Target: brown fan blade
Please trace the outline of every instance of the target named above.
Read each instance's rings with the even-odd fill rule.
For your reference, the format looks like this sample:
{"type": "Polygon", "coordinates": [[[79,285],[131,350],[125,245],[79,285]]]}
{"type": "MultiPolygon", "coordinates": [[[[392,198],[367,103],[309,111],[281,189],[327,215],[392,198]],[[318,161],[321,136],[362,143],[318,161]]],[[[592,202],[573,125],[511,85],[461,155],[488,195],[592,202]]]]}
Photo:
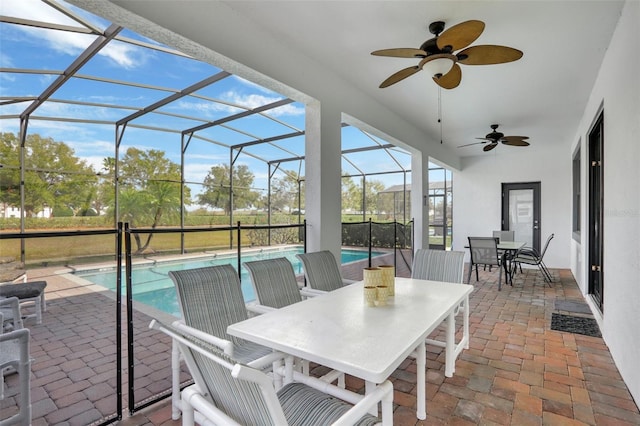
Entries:
{"type": "Polygon", "coordinates": [[[494,142],[488,145],[483,148],[483,151],[487,152],[493,149],[498,145],[497,142],[494,142]]]}
{"type": "Polygon", "coordinates": [[[426,52],[420,49],[410,48],[394,48],[390,49],[386,49],[378,50],[371,52],[371,55],[380,56],[396,57],[405,58],[410,58],[423,57],[428,56],[426,52]]]}
{"type": "Polygon", "coordinates": [[[458,53],[459,61],[457,62],[467,65],[485,65],[505,63],[515,61],[521,58],[524,54],[519,50],[505,46],[491,45],[479,45],[470,47],[458,53]]]}
{"type": "Polygon", "coordinates": [[[482,21],[474,20],[466,21],[449,28],[439,35],[436,41],[437,46],[440,50],[444,50],[448,46],[454,51],[468,46],[480,36],[486,26],[482,21]]]}
{"type": "Polygon", "coordinates": [[[438,78],[432,77],[435,82],[441,87],[447,89],[452,89],[456,87],[460,84],[462,76],[462,72],[460,67],[458,64],[454,64],[450,71],[445,75],[438,78]]]}
{"type": "Polygon", "coordinates": [[[385,80],[380,84],[379,88],[385,88],[402,80],[414,74],[419,71],[420,71],[420,67],[416,66],[412,66],[401,70],[393,74],[385,80]]]}
{"type": "Polygon", "coordinates": [[[501,139],[501,142],[506,145],[513,146],[530,146],[529,142],[528,142],[523,139],[528,139],[528,137],[514,136],[506,136],[501,139]]]}

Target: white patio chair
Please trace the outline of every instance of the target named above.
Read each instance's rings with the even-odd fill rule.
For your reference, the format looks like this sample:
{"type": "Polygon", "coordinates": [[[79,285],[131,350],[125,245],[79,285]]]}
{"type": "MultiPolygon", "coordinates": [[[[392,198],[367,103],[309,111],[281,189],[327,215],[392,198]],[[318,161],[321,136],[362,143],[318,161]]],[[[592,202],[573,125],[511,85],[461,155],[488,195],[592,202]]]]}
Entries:
{"type": "Polygon", "coordinates": [[[0,415],[0,426],[17,425],[31,425],[31,416],[30,369],[31,364],[29,344],[30,334],[29,329],[22,328],[6,333],[0,333],[0,400],[4,399],[4,379],[5,371],[17,372],[19,376],[20,396],[18,400],[19,409],[18,413],[6,418],[0,415]]]}
{"type": "Polygon", "coordinates": [[[458,283],[463,283],[464,271],[464,252],[458,251],[430,250],[428,249],[417,249],[414,255],[411,278],[458,283]]]}
{"type": "MultiPolygon", "coordinates": [[[[422,249],[417,249],[414,255],[411,278],[456,283],[462,284],[464,276],[464,259],[465,253],[460,251],[453,251],[422,249]]],[[[446,348],[446,342],[434,339],[427,338],[425,343],[446,348]]],[[[464,311],[464,303],[461,303],[454,312],[455,316],[464,311]]],[[[454,352],[459,353],[462,349],[460,342],[454,343],[454,352]]],[[[412,356],[414,357],[418,354],[413,351],[412,356]]],[[[468,343],[465,341],[465,348],[468,348],[468,343]]],[[[466,321],[464,327],[469,327],[466,321]]]]}
{"type": "MultiPolygon", "coordinates": [[[[258,304],[248,304],[248,309],[257,313],[263,313],[302,301],[302,296],[291,262],[285,258],[278,258],[244,262],[243,264],[249,273],[258,304]]],[[[337,379],[339,387],[345,388],[345,379],[344,374],[336,371],[331,371],[321,378],[330,383],[337,379]]],[[[296,359],[296,363],[304,374],[309,375],[309,361],[296,359]]]]}
{"type": "MultiPolygon", "coordinates": [[[[270,367],[272,363],[270,359],[272,349],[228,335],[226,331],[229,325],[247,319],[248,315],[237,272],[230,264],[213,266],[168,272],[174,283],[182,316],[182,321],[177,321],[174,325],[215,345],[227,354],[242,363],[255,362],[265,368],[270,367]]],[[[174,420],[178,420],[182,404],[180,400],[180,363],[179,352],[174,342],[172,354],[172,415],[174,420]]]]}
{"type": "Polygon", "coordinates": [[[42,312],[46,311],[45,288],[47,285],[46,281],[40,280],[36,281],[26,281],[22,283],[6,283],[0,284],[0,297],[16,297],[20,300],[20,304],[22,308],[26,307],[33,308],[32,313],[24,315],[24,319],[35,318],[37,324],[41,324],[42,320],[42,312]]]}
{"type": "Polygon", "coordinates": [[[10,331],[23,328],[23,323],[21,315],[20,303],[18,297],[8,297],[0,296],[0,315],[2,315],[2,319],[0,322],[0,334],[4,331],[10,331]]]}
{"type": "Polygon", "coordinates": [[[338,264],[332,252],[325,250],[322,251],[305,253],[295,255],[302,261],[305,277],[310,288],[310,293],[307,289],[303,289],[303,294],[312,296],[322,292],[332,291],[356,281],[342,278],[338,264]]]}
{"type": "Polygon", "coordinates": [[[249,305],[248,308],[258,313],[266,312],[274,309],[278,309],[285,306],[302,301],[302,296],[295,275],[292,265],[285,257],[278,258],[244,262],[243,264],[249,273],[254,291],[257,299],[257,305],[249,305]]]}
{"type": "Polygon", "coordinates": [[[376,424],[391,425],[393,421],[392,405],[393,389],[391,382],[386,381],[365,396],[342,389],[315,378],[294,371],[292,381],[277,391],[273,388],[271,380],[265,373],[251,366],[240,363],[217,348],[182,330],[160,324],[154,320],[149,326],[168,334],[176,342],[196,383],[182,390],[183,410],[183,425],[205,424],[243,425],[247,426],[271,424],[276,425],[372,425],[376,424]],[[377,404],[381,404],[382,420],[369,414],[370,409],[377,411],[377,404]]]}

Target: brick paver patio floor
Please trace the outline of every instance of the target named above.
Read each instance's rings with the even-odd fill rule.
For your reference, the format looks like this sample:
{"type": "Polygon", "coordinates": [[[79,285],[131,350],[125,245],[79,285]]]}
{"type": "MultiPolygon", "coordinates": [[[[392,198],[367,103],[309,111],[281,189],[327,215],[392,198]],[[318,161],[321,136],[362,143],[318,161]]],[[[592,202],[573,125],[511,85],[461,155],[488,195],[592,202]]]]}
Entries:
{"type": "MultiPolygon", "coordinates": [[[[572,274],[567,270],[552,270],[556,281],[548,288],[537,270],[528,270],[516,276],[513,287],[506,286],[498,293],[495,271],[480,271],[480,280],[470,279],[475,288],[470,301],[470,347],[457,358],[455,377],[444,378],[444,351],[440,348],[427,345],[427,419],[419,422],[415,417],[415,361],[408,358],[393,375],[394,393],[394,425],[640,425],[638,409],[620,375],[602,338],[551,330],[552,313],[590,316],[557,311],[556,301],[584,302],[572,274]]],[[[47,279],[47,309],[41,325],[26,322],[31,331],[33,425],[86,425],[100,422],[116,412],[116,348],[114,343],[115,303],[112,296],[59,274],[60,267],[29,271],[29,279],[47,279]]],[[[140,402],[170,387],[169,342],[146,328],[151,316],[134,309],[135,357],[135,400],[140,402]]],[[[179,425],[179,421],[172,421],[169,401],[165,399],[127,417],[127,359],[123,358],[123,402],[125,419],[118,423],[125,425],[179,425]]],[[[16,375],[6,376],[6,397],[0,404],[3,418],[15,411],[16,375]]],[[[361,264],[343,270],[345,277],[361,279],[361,264]]],[[[365,385],[359,380],[348,376],[347,387],[362,392],[365,385]]],[[[399,266],[397,275],[408,276],[408,268],[399,266]]],[[[445,332],[442,326],[433,335],[445,332]]],[[[122,329],[123,336],[127,334],[126,324],[122,329]]]]}

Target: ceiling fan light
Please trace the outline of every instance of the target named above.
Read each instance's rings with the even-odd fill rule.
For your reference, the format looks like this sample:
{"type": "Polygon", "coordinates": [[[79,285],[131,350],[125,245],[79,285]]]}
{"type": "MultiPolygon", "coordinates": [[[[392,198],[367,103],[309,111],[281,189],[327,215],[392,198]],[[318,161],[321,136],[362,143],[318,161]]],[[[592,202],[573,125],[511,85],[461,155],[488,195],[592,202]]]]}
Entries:
{"type": "Polygon", "coordinates": [[[450,71],[453,66],[455,62],[455,56],[451,54],[434,54],[426,57],[420,62],[419,67],[427,72],[432,77],[447,75],[446,74],[450,71]]]}

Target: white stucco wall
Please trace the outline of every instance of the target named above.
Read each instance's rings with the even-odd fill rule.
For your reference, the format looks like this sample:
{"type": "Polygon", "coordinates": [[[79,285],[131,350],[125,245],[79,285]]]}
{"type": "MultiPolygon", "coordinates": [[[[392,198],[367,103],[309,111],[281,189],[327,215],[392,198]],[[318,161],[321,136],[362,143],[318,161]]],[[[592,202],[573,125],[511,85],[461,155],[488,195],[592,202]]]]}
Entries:
{"type": "MultiPolygon", "coordinates": [[[[587,135],[602,106],[604,113],[604,223],[603,227],[604,243],[603,259],[604,305],[603,312],[599,319],[604,339],[624,380],[635,400],[640,402],[640,300],[640,194],[640,1],[627,1],[617,28],[607,52],[576,135],[574,145],[581,141],[583,154],[587,152],[587,135]]],[[[584,294],[588,292],[586,277],[588,241],[584,231],[580,244],[571,244],[572,269],[584,294]]],[[[587,212],[587,192],[584,184],[583,211],[587,212]]],[[[582,174],[582,182],[587,182],[585,163],[582,174]]]]}
{"type": "Polygon", "coordinates": [[[555,148],[546,151],[541,155],[524,148],[501,146],[483,156],[464,157],[462,172],[453,172],[454,192],[453,215],[453,249],[467,251],[466,261],[470,261],[468,251],[464,249],[468,236],[490,236],[493,230],[501,230],[501,183],[541,182],[541,245],[551,232],[556,234],[545,254],[545,263],[552,268],[568,268],[570,264],[568,248],[571,234],[571,163],[567,163],[566,159],[570,144],[559,140],[555,148]]]}

